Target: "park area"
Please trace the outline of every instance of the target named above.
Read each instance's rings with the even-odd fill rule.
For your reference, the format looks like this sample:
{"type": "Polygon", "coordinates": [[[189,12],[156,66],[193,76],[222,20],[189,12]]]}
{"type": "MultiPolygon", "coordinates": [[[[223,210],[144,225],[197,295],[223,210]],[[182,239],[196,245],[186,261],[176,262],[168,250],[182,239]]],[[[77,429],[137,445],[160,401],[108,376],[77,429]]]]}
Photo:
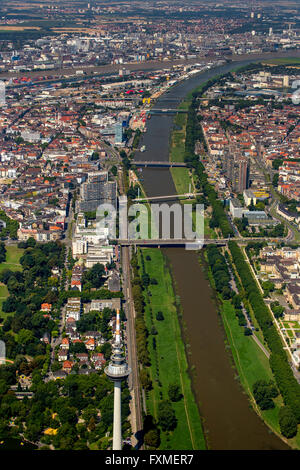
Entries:
{"type": "MultiPolygon", "coordinates": [[[[24,250],[19,248],[16,246],[6,246],[6,261],[1,263],[0,264],[0,274],[5,270],[18,271],[22,269],[20,262],[19,262],[24,250]]],[[[9,294],[7,288],[7,286],[0,282],[0,310],[1,324],[3,319],[8,315],[2,312],[2,305],[4,301],[5,301],[9,294]]]]}

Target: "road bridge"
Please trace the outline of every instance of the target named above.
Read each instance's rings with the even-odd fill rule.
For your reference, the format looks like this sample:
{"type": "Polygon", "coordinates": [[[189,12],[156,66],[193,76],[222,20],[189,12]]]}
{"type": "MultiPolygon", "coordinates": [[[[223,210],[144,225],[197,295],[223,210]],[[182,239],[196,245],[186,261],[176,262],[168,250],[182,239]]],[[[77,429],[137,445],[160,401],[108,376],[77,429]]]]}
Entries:
{"type": "Polygon", "coordinates": [[[215,239],[207,240],[185,239],[181,239],[120,239],[116,242],[122,246],[160,247],[166,246],[173,247],[183,247],[187,245],[195,244],[199,244],[200,246],[210,244],[214,244],[218,246],[225,246],[229,239],[215,239]]]}
{"type": "Polygon", "coordinates": [[[277,238],[255,237],[251,238],[245,237],[233,237],[231,238],[209,239],[187,239],[183,238],[179,239],[170,238],[166,239],[121,239],[115,240],[117,244],[122,246],[159,247],[183,247],[187,245],[198,244],[201,246],[199,247],[210,245],[223,246],[227,245],[230,240],[235,241],[238,243],[246,243],[256,241],[256,242],[267,241],[277,243],[281,242],[285,239],[281,238],[277,238]]]}
{"type": "Polygon", "coordinates": [[[149,110],[148,113],[152,115],[162,115],[166,114],[167,115],[171,115],[179,113],[184,113],[184,114],[188,113],[188,110],[180,109],[169,108],[165,108],[159,109],[153,108],[149,110]]]}
{"type": "Polygon", "coordinates": [[[168,168],[177,167],[185,167],[187,166],[186,163],[182,162],[161,161],[160,161],[133,161],[132,164],[139,167],[164,167],[168,168]]]}

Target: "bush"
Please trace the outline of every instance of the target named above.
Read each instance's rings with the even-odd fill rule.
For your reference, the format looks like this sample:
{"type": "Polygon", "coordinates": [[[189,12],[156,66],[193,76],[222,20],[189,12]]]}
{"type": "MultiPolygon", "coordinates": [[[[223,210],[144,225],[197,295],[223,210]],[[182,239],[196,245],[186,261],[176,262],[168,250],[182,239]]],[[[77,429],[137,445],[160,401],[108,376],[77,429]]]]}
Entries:
{"type": "Polygon", "coordinates": [[[156,315],[156,320],[161,321],[165,320],[164,319],[163,313],[160,311],[158,311],[156,315]]]}
{"type": "Polygon", "coordinates": [[[171,401],[174,402],[180,401],[182,397],[181,390],[178,384],[170,384],[168,390],[168,395],[171,401]]]}
{"type": "Polygon", "coordinates": [[[148,370],[142,369],[140,372],[140,380],[142,387],[146,390],[151,390],[152,388],[152,382],[147,371],[148,370]]]}
{"type": "Polygon", "coordinates": [[[163,431],[172,430],[176,428],[177,424],[177,420],[175,414],[175,412],[170,402],[166,400],[162,400],[158,405],[158,421],[163,431]]]}
{"type": "Polygon", "coordinates": [[[297,421],[289,406],[285,406],[280,408],[279,415],[279,422],[280,428],[282,435],[288,438],[290,438],[294,437],[297,433],[297,421]]]}
{"type": "Polygon", "coordinates": [[[272,381],[268,382],[264,380],[259,380],[254,383],[253,388],[253,394],[256,402],[261,410],[265,410],[269,409],[274,408],[274,403],[272,399],[278,396],[278,391],[275,385],[272,381]]]}
{"type": "Polygon", "coordinates": [[[158,429],[151,429],[145,434],[144,439],[145,444],[150,447],[154,448],[158,448],[160,444],[160,434],[158,429]]]}
{"type": "Polygon", "coordinates": [[[244,329],[244,335],[247,336],[251,336],[252,334],[252,330],[251,329],[247,327],[247,328],[244,329]]]}
{"type": "Polygon", "coordinates": [[[265,340],[271,352],[270,360],[270,365],[280,392],[286,405],[290,407],[298,423],[300,423],[300,387],[294,376],[280,338],[272,319],[271,313],[265,303],[249,268],[238,245],[230,240],[228,245],[235,265],[241,281],[245,295],[249,302],[253,310],[255,316],[261,329],[265,340]]]}

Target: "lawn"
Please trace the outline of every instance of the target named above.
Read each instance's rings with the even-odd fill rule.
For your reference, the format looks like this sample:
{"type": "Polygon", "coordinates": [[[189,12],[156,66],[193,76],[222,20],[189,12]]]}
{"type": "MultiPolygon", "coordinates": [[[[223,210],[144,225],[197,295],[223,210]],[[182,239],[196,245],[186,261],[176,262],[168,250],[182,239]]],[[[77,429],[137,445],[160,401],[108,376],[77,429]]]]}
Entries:
{"type": "Polygon", "coordinates": [[[191,387],[191,383],[188,371],[188,366],[178,318],[178,309],[172,283],[172,279],[161,250],[155,249],[143,249],[142,254],[145,264],[145,269],[151,278],[155,278],[159,284],[149,286],[148,290],[152,294],[145,296],[146,300],[145,317],[147,327],[150,332],[154,325],[157,335],[149,335],[148,344],[151,360],[151,366],[149,370],[153,386],[152,390],[147,393],[147,411],[157,418],[157,409],[159,401],[163,399],[168,399],[168,387],[172,382],[180,385],[183,397],[179,402],[172,403],[177,417],[177,428],[169,434],[161,432],[161,449],[188,450],[206,448],[199,413],[191,387]],[[155,316],[159,310],[163,312],[164,320],[159,322],[155,316]],[[156,341],[156,349],[153,345],[153,337],[156,341]],[[146,259],[148,254],[152,260],[146,259]]]}
{"type": "Polygon", "coordinates": [[[289,58],[280,58],[268,59],[267,61],[263,61],[261,62],[265,64],[278,65],[294,65],[292,64],[300,65],[300,58],[298,57],[291,57],[289,58]]]}
{"type": "Polygon", "coordinates": [[[6,262],[1,263],[0,266],[0,272],[1,272],[6,269],[8,269],[12,271],[18,271],[22,269],[21,265],[20,265],[19,261],[24,251],[24,250],[19,248],[15,246],[6,246],[6,252],[7,250],[6,257],[6,262]]]}
{"type": "MultiPolygon", "coordinates": [[[[170,154],[170,161],[182,162],[184,161],[185,143],[186,128],[187,116],[186,114],[178,114],[175,116],[174,123],[175,129],[173,130],[171,135],[170,154]]],[[[172,177],[178,194],[183,194],[188,193],[191,180],[188,168],[172,168],[171,171],[172,177]]],[[[184,108],[187,104],[183,102],[180,106],[184,108]]]]}
{"type": "MultiPolygon", "coordinates": [[[[258,407],[252,394],[253,384],[258,380],[275,381],[270,367],[268,358],[254,341],[252,336],[244,336],[244,328],[240,326],[233,306],[229,300],[223,302],[220,298],[220,311],[226,334],[227,339],[231,349],[232,354],[241,384],[248,395],[251,403],[253,407],[270,428],[280,436],[280,431],[278,419],[279,414],[279,410],[283,403],[282,397],[278,396],[274,401],[275,405],[273,409],[262,411],[258,407]]],[[[294,448],[300,448],[300,431],[296,437],[286,441],[294,448]]],[[[214,280],[210,268],[207,275],[213,288],[215,288],[214,280]]]]}
{"type": "MultiPolygon", "coordinates": [[[[0,273],[6,269],[13,271],[18,271],[22,269],[22,267],[19,262],[20,259],[24,251],[23,249],[20,249],[14,246],[6,246],[6,262],[0,263],[0,273]]],[[[9,314],[2,312],[2,305],[5,299],[8,297],[9,293],[6,286],[0,283],[0,316],[5,319],[9,314]]]]}
{"type": "MultiPolygon", "coordinates": [[[[254,398],[252,394],[252,389],[254,382],[261,379],[275,381],[267,358],[255,342],[251,336],[245,336],[243,332],[244,330],[239,324],[232,305],[230,301],[224,301],[221,309],[221,313],[226,333],[234,359],[236,367],[238,371],[241,383],[249,396],[254,407],[271,429],[280,434],[278,419],[279,409],[284,404],[280,396],[275,399],[275,408],[266,411],[262,411],[256,406],[254,398]]],[[[289,444],[293,447],[300,448],[300,431],[295,438],[288,440],[289,444]]]]}
{"type": "Polygon", "coordinates": [[[191,183],[191,179],[189,174],[189,170],[186,168],[171,168],[171,173],[176,189],[177,194],[185,194],[189,192],[190,187],[191,183]]]}

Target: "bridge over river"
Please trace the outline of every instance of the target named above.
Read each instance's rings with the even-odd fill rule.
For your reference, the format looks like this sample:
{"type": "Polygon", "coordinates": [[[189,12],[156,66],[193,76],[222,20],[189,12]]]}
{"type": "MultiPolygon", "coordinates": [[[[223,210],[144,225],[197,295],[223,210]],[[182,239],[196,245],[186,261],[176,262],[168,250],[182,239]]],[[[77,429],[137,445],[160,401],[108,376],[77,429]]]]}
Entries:
{"type": "Polygon", "coordinates": [[[258,237],[256,238],[240,237],[233,238],[213,239],[183,239],[185,238],[177,239],[172,238],[164,239],[119,239],[115,240],[119,245],[124,246],[157,247],[184,247],[187,245],[199,245],[199,249],[200,248],[207,245],[226,246],[230,240],[235,241],[239,243],[247,243],[251,241],[258,241],[256,242],[267,241],[277,243],[283,240],[282,238],[274,238],[258,237]]]}
{"type": "Polygon", "coordinates": [[[133,161],[132,164],[138,167],[164,167],[168,168],[177,167],[185,167],[187,166],[185,162],[181,162],[163,161],[133,161]]]}

